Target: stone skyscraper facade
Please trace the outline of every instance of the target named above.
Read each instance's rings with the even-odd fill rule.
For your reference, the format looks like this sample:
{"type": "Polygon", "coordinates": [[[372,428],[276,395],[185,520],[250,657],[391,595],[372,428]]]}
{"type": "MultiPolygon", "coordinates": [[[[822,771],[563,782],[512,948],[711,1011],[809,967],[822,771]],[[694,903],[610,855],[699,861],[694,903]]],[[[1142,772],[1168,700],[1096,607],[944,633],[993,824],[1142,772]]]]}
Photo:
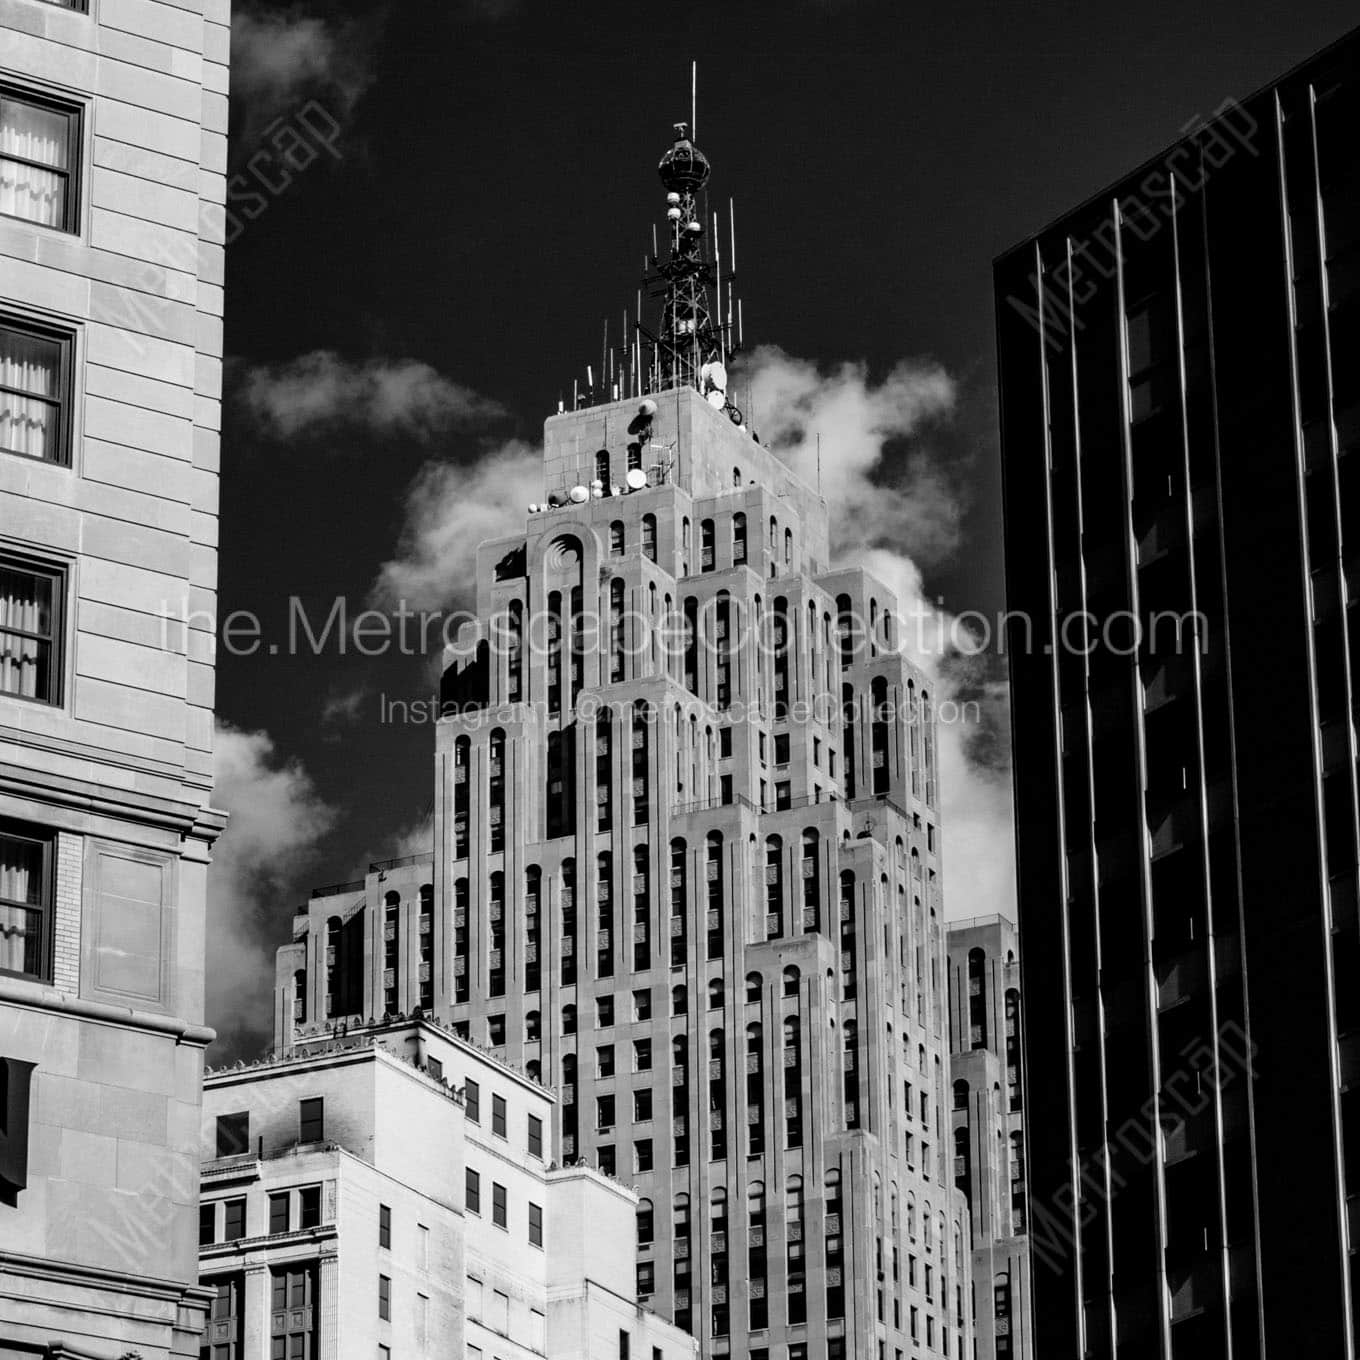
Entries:
{"type": "Polygon", "coordinates": [[[973,1230],[972,1266],[977,1344],[974,1360],[1033,1360],[1027,1182],[1024,1121],[1025,1097],[1023,1037],[1018,930],[1006,917],[995,915],[948,923],[953,1181],[968,1199],[973,1230]]]}
{"type": "Polygon", "coordinates": [[[0,0],[0,1355],[141,1356],[148,1360],[197,1355],[203,1315],[196,1246],[198,1133],[203,1052],[206,881],[209,851],[223,821],[211,808],[218,467],[229,21],[227,0],[176,0],[172,3],[0,0]]]}
{"type": "Polygon", "coordinates": [[[483,544],[477,554],[476,611],[445,674],[436,755],[434,858],[429,893],[420,893],[421,866],[385,866],[315,903],[280,956],[277,1017],[280,1043],[357,1018],[421,1009],[553,1088],[560,1156],[602,1167],[638,1191],[639,1292],[701,1340],[702,1353],[766,1360],[972,1355],[967,1202],[953,1186],[935,721],[929,683],[901,652],[892,593],[862,570],[831,568],[826,503],[747,430],[697,362],[684,383],[662,387],[633,370],[633,394],[559,413],[545,423],[545,504],[529,508],[522,532],[483,544]]]}

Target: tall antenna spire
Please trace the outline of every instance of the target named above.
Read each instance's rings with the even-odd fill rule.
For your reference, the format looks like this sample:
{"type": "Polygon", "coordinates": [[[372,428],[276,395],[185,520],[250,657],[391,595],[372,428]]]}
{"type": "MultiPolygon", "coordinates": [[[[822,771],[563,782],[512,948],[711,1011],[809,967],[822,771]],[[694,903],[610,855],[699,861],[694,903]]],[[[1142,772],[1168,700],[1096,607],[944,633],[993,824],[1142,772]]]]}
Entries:
{"type": "MultiPolygon", "coordinates": [[[[657,169],[666,191],[668,253],[664,259],[655,253],[643,280],[650,295],[663,299],[658,335],[648,337],[654,345],[665,386],[693,385],[740,422],[742,415],[727,403],[725,363],[739,349],[729,323],[711,306],[710,287],[717,285],[719,300],[726,291],[730,311],[734,275],[719,276],[719,265],[706,247],[706,214],[698,201],[712,171],[708,159],[692,141],[690,124],[675,123],[675,142],[662,158],[657,169]]],[[[717,218],[714,214],[715,251],[717,218]]]]}

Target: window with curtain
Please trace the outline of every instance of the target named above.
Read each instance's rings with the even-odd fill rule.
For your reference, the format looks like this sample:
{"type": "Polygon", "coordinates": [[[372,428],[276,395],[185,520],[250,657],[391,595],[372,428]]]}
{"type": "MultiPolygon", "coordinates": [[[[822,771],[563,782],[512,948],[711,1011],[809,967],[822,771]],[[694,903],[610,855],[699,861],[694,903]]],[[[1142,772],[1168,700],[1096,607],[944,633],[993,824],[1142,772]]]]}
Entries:
{"type": "Polygon", "coordinates": [[[0,450],[49,462],[65,463],[69,457],[70,363],[71,336],[39,327],[24,325],[11,318],[0,318],[0,450]]]}
{"type": "Polygon", "coordinates": [[[0,87],[0,213],[68,232],[76,230],[76,187],[73,171],[78,156],[80,115],[76,108],[43,100],[7,87],[0,87]]]}
{"type": "Polygon", "coordinates": [[[60,702],[59,649],[61,607],[64,585],[63,573],[58,570],[44,569],[25,560],[0,556],[0,692],[52,704],[60,702]]]}
{"type": "Polygon", "coordinates": [[[18,824],[0,823],[0,972],[43,979],[48,975],[47,948],[48,926],[51,910],[51,864],[53,843],[52,836],[18,824]]]}

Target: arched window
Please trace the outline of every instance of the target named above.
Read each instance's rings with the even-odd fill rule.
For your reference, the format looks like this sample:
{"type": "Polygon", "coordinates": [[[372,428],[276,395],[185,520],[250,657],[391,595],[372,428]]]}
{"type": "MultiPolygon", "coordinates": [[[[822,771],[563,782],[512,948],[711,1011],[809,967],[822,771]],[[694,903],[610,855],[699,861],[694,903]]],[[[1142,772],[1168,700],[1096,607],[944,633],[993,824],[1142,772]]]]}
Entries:
{"type": "Polygon", "coordinates": [[[629,442],[626,450],[628,471],[640,470],[642,466],[642,446],[640,442],[629,442]]]}
{"type": "MultiPolygon", "coordinates": [[[[988,1040],[985,975],[986,971],[986,954],[980,947],[969,951],[967,963],[968,998],[970,1033],[970,1048],[975,1049],[986,1048],[988,1040]]],[[[920,867],[918,858],[915,867],[920,867]]]]}
{"type": "Polygon", "coordinates": [[[613,881],[612,868],[613,858],[611,852],[605,851],[597,856],[597,876],[596,891],[597,913],[597,948],[596,971],[600,978],[613,976],[614,969],[613,954],[613,910],[612,893],[613,881]]]}
{"type": "Polygon", "coordinates": [[[723,840],[721,833],[709,832],[706,838],[706,862],[705,866],[707,911],[707,955],[709,959],[721,959],[723,952],[723,911],[724,899],[722,870],[723,840]]]}
{"type": "Polygon", "coordinates": [[[607,449],[599,449],[595,455],[595,479],[600,481],[607,487],[610,483],[610,456],[607,449]]]}
{"type": "Polygon", "coordinates": [[[789,965],[783,969],[783,995],[787,998],[795,998],[799,995],[800,971],[796,965],[789,965]]]}
{"type": "Polygon", "coordinates": [[[470,791],[470,739],[464,735],[455,741],[454,780],[454,834],[455,838],[454,859],[467,859],[468,853],[470,791]]]}
{"type": "Polygon", "coordinates": [[[505,995],[506,963],[505,938],[506,934],[505,889],[505,877],[502,871],[497,870],[489,875],[487,916],[489,925],[488,992],[493,998],[505,995]]]}
{"type": "Polygon", "coordinates": [[[625,527],[622,521],[615,520],[610,525],[610,556],[620,556],[624,554],[625,548],[625,527]]]}
{"type": "Polygon", "coordinates": [[[733,540],[733,561],[736,566],[747,562],[747,523],[746,514],[737,511],[733,516],[732,522],[733,540]]]}
{"type": "Polygon", "coordinates": [[[328,1017],[344,1013],[347,1000],[344,973],[343,925],[340,916],[332,916],[327,920],[326,933],[326,1013],[328,1017]]]}
{"type": "Polygon", "coordinates": [[[906,1224],[908,1237],[914,1241],[917,1233],[917,1213],[914,1195],[909,1191],[906,1202],[906,1224]]]}
{"type": "Polygon", "coordinates": [[[399,983],[401,950],[400,941],[400,896],[395,892],[388,892],[385,899],[383,934],[384,985],[384,1008],[387,1014],[397,1014],[399,1006],[399,983]]]}
{"type": "Polygon", "coordinates": [[[295,970],[293,977],[293,1020],[296,1025],[306,1022],[306,983],[307,975],[305,969],[295,970]]]}
{"type": "Polygon", "coordinates": [[[820,883],[819,860],[819,835],[815,829],[806,829],[802,836],[802,859],[801,864],[803,932],[814,932],[820,929],[820,883]]]}
{"type": "Polygon", "coordinates": [[[540,1012],[536,1010],[530,1010],[525,1013],[525,1040],[531,1042],[540,1040],[540,1012]]]}
{"type": "Polygon", "coordinates": [[[517,599],[509,602],[507,609],[507,634],[506,643],[507,665],[507,696],[510,702],[519,702],[523,696],[523,602],[517,599]]]}
{"type": "Polygon", "coordinates": [[[734,466],[732,471],[733,475],[733,488],[739,488],[742,484],[742,475],[740,467],[734,466]]]}
{"type": "Polygon", "coordinates": [[[526,1075],[532,1080],[541,1084],[541,1062],[535,1058],[527,1061],[525,1065],[526,1075]]]}
{"type": "Polygon", "coordinates": [[[708,1009],[722,1009],[724,1002],[724,985],[721,978],[714,978],[708,982],[708,1009]]]}
{"type": "Polygon", "coordinates": [[[724,1055],[724,1032],[720,1027],[709,1032],[709,1052],[711,1061],[721,1062],[724,1055]]]}
{"type": "Polygon", "coordinates": [[[891,728],[887,681],[882,677],[875,677],[871,683],[871,739],[873,791],[876,795],[889,793],[891,778],[890,746],[891,728]]]}
{"type": "Polygon", "coordinates": [[[843,1089],[845,1122],[848,1129],[858,1128],[860,1124],[859,1113],[859,1091],[857,1037],[857,1028],[855,1020],[846,1020],[843,1027],[843,1089]]]}
{"type": "Polygon", "coordinates": [[[953,1109],[959,1111],[966,1111],[969,1107],[969,1085],[967,1081],[960,1079],[953,1082],[953,1109]]]}
{"type": "Polygon", "coordinates": [[[746,1026],[746,1099],[748,1138],[748,1156],[763,1156],[765,1149],[763,1058],[763,1033],[761,1024],[754,1022],[746,1026]]]}
{"type": "Polygon", "coordinates": [[[793,1325],[805,1323],[807,1318],[806,1287],[806,1262],[804,1254],[803,1211],[803,1184],[801,1176],[794,1175],[787,1178],[785,1192],[786,1279],[786,1303],[788,1322],[793,1325]]]}
{"type": "Polygon", "coordinates": [[[650,1199],[644,1198],[639,1200],[636,1213],[637,1217],[637,1240],[639,1247],[651,1244],[654,1239],[654,1212],[653,1203],[650,1199]]]}
{"type": "Polygon", "coordinates": [[[783,1056],[786,1144],[790,1149],[802,1147],[802,1094],[801,1071],[801,1039],[799,1022],[797,1016],[788,1016],[783,1023],[783,1056]]]}
{"type": "Polygon", "coordinates": [[[650,513],[643,516],[642,521],[642,550],[645,557],[654,562],[657,560],[657,521],[655,515],[650,513]]]}
{"type": "Polygon", "coordinates": [[[784,933],[783,847],[781,836],[771,835],[765,839],[765,932],[768,939],[780,938],[784,933]]]}
{"type": "Polygon", "coordinates": [[[568,1003],[562,1007],[562,1035],[574,1035],[577,1031],[577,1009],[575,1004],[568,1003]]]}
{"type": "Polygon", "coordinates": [[[489,740],[489,774],[488,789],[490,840],[490,849],[493,854],[504,850],[505,838],[505,785],[506,735],[503,729],[497,728],[492,730],[489,740]]]}
{"type": "Polygon", "coordinates": [[[610,581],[609,594],[609,626],[610,682],[621,682],[625,677],[624,669],[624,581],[617,577],[610,581]]]}
{"type": "Polygon", "coordinates": [[[687,1014],[687,988],[683,983],[672,988],[672,1004],[671,1008],[673,1017],[687,1014]]]}
{"type": "Polygon", "coordinates": [[[538,991],[541,983],[541,965],[540,961],[542,926],[541,910],[542,898],[541,869],[536,865],[529,865],[525,872],[525,900],[524,905],[525,927],[525,958],[524,987],[526,992],[538,991]]]}
{"type": "Polygon", "coordinates": [[[786,528],[784,532],[784,562],[786,567],[791,566],[793,558],[793,534],[791,529],[786,528]]]}
{"type": "Polygon", "coordinates": [[[1008,989],[1005,995],[1005,1056],[1010,1112],[1020,1111],[1023,1106],[1023,1094],[1021,1076],[1021,1034],[1020,995],[1017,989],[1008,989]]]}
{"type": "Polygon", "coordinates": [[[672,968],[683,967],[686,961],[687,948],[686,937],[688,915],[687,904],[687,867],[686,844],[683,838],[674,838],[670,844],[670,962],[672,968]]]}
{"type": "Polygon", "coordinates": [[[761,975],[757,972],[747,973],[745,982],[746,990],[745,995],[747,1004],[757,1004],[761,1001],[762,981],[761,975]]]}
{"type": "Polygon", "coordinates": [[[771,516],[769,520],[769,548],[772,553],[776,550],[778,542],[778,528],[776,516],[771,516]]]}
{"type": "Polygon", "coordinates": [[[713,519],[707,518],[701,521],[701,527],[700,562],[701,572],[709,572],[713,570],[715,565],[715,527],[713,519]]]}

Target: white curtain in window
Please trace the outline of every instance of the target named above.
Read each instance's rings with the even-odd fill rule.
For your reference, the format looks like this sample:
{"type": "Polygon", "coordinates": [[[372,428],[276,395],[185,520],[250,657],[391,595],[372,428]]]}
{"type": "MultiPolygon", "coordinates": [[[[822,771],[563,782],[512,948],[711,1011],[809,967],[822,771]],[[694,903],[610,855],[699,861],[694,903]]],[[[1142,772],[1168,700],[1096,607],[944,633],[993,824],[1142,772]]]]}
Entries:
{"type": "Polygon", "coordinates": [[[28,634],[50,635],[51,626],[51,586],[47,580],[29,573],[0,568],[0,692],[35,698],[47,698],[49,644],[28,634]]]}
{"type": "Polygon", "coordinates": [[[69,121],[65,114],[6,98],[0,105],[0,212],[51,226],[62,227],[65,213],[66,175],[56,172],[66,170],[69,121]]]}
{"type": "Polygon", "coordinates": [[[38,458],[51,459],[56,456],[56,437],[61,354],[60,345],[54,341],[9,330],[0,330],[0,448],[38,458]]]}
{"type": "Polygon", "coordinates": [[[16,972],[36,971],[36,950],[39,938],[41,914],[16,904],[27,903],[40,907],[42,884],[42,847],[32,842],[0,835],[0,969],[16,972]]]}

